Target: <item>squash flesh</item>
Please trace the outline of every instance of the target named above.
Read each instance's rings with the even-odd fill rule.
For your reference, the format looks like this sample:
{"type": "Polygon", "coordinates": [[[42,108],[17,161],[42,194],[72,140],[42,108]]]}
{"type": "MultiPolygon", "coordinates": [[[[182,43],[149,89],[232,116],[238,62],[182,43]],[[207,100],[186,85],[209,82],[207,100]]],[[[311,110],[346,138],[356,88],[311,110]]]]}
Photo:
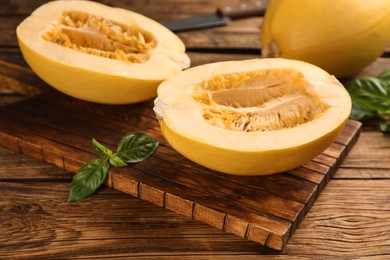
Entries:
{"type": "Polygon", "coordinates": [[[158,97],[155,102],[155,110],[164,136],[174,149],[188,158],[206,167],[225,173],[241,175],[256,175],[277,173],[297,167],[313,158],[329,146],[346,123],[351,107],[350,97],[343,87],[336,79],[317,67],[301,62],[282,59],[262,59],[234,62],[225,62],[200,66],[177,74],[160,85],[158,89],[158,97]],[[268,92],[267,88],[279,86],[281,91],[268,92]],[[244,123],[234,122],[238,113],[244,123]],[[252,123],[256,115],[263,119],[252,123]],[[221,94],[221,91],[233,92],[221,94]]]}
{"type": "Polygon", "coordinates": [[[245,132],[278,130],[295,126],[312,120],[327,109],[327,105],[323,103],[314,95],[305,91],[305,82],[303,76],[298,72],[291,71],[287,70],[283,71],[254,71],[235,74],[221,75],[200,84],[194,92],[194,100],[204,105],[203,116],[206,121],[212,125],[226,129],[245,132]],[[280,74],[291,74],[291,78],[283,82],[270,85],[258,86],[255,84],[261,84],[265,77],[273,78],[275,73],[280,74]],[[224,84],[224,82],[230,82],[233,77],[240,79],[240,84],[224,84]]]}
{"type": "Polygon", "coordinates": [[[134,62],[141,63],[149,58],[149,51],[156,47],[157,43],[156,39],[150,33],[108,20],[104,18],[78,11],[66,11],[56,20],[52,21],[50,28],[42,37],[46,40],[60,45],[69,48],[90,54],[113,59],[131,63],[134,62]]]}

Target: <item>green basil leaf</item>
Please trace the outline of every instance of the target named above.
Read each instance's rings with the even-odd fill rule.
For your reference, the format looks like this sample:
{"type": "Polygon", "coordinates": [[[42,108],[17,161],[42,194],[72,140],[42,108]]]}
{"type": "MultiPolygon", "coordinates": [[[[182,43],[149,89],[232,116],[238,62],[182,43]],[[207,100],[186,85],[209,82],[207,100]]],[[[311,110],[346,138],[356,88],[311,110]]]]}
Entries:
{"type": "Polygon", "coordinates": [[[133,163],[142,161],[151,155],[157,147],[159,143],[154,139],[143,133],[139,133],[129,133],[122,138],[118,146],[117,153],[113,154],[111,150],[107,148],[94,139],[91,141],[96,152],[101,158],[96,159],[89,162],[80,168],[73,178],[68,196],[68,202],[81,200],[93,194],[101,185],[105,181],[111,163],[114,167],[122,167],[127,166],[127,163],[133,163]]]}
{"type": "Polygon", "coordinates": [[[110,164],[116,167],[122,167],[127,166],[127,163],[122,160],[118,155],[115,154],[109,158],[109,160],[110,164]]]}
{"type": "Polygon", "coordinates": [[[368,108],[354,100],[352,100],[352,109],[350,115],[350,117],[351,119],[360,120],[368,119],[378,115],[377,112],[368,108]]]}
{"type": "Polygon", "coordinates": [[[128,133],[123,137],[118,145],[117,154],[121,159],[127,163],[136,163],[141,161],[153,154],[159,143],[153,138],[143,133],[135,132],[133,133],[128,133]]]}
{"type": "Polygon", "coordinates": [[[390,131],[390,120],[389,120],[386,122],[380,123],[380,130],[383,132],[389,133],[390,131]]]}
{"type": "Polygon", "coordinates": [[[105,158],[111,156],[113,152],[109,149],[105,147],[105,146],[101,144],[96,140],[93,137],[92,141],[92,144],[95,151],[98,155],[100,157],[104,159],[105,158]]]}
{"type": "Polygon", "coordinates": [[[101,185],[105,181],[109,166],[107,159],[95,159],[82,166],[74,176],[71,184],[70,191],[68,197],[68,202],[70,202],[84,199],[94,193],[101,185]]]}
{"type": "Polygon", "coordinates": [[[379,79],[371,77],[361,77],[363,78],[358,78],[347,83],[346,87],[351,96],[351,98],[365,107],[378,112],[380,114],[390,114],[390,81],[386,80],[379,79]]]}
{"type": "Polygon", "coordinates": [[[390,68],[384,71],[378,75],[378,78],[384,80],[390,80],[390,68]]]}

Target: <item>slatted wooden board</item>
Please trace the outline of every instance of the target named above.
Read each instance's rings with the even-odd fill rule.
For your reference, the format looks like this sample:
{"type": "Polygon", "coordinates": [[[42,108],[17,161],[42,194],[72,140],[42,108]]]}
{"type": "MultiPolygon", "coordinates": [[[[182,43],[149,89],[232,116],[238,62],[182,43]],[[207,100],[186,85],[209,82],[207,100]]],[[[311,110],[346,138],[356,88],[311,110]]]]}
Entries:
{"type": "Polygon", "coordinates": [[[0,145],[52,164],[75,173],[80,166],[95,157],[91,144],[92,137],[113,149],[125,133],[136,131],[144,132],[157,139],[161,143],[155,154],[143,162],[119,169],[111,169],[106,184],[113,188],[203,222],[274,249],[281,250],[315,201],[318,195],[336,171],[340,163],[356,141],[362,125],[355,121],[350,121],[334,143],[318,157],[296,169],[289,172],[266,176],[245,177],[228,175],[209,170],[188,160],[173,150],[160,134],[159,126],[152,109],[153,101],[134,105],[114,106],[95,104],[77,100],[57,92],[48,87],[33,74],[30,70],[4,62],[0,62],[0,87],[12,89],[24,94],[34,96],[28,99],[0,108],[0,145]]]}

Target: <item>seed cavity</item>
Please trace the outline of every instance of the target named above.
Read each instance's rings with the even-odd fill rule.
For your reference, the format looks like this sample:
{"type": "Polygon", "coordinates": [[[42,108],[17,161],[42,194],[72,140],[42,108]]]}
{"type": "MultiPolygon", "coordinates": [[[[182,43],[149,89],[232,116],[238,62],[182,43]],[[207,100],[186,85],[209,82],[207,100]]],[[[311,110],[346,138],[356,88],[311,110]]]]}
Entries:
{"type": "Polygon", "coordinates": [[[59,18],[51,23],[49,27],[41,37],[45,40],[60,45],[67,48],[98,56],[117,60],[129,63],[142,63],[147,61],[150,56],[149,52],[157,46],[157,41],[152,34],[139,28],[127,26],[105,19],[105,18],[78,11],[65,11],[59,18]]]}
{"type": "Polygon", "coordinates": [[[328,105],[324,103],[315,95],[307,91],[307,83],[301,73],[293,69],[272,69],[266,70],[219,75],[210,79],[201,82],[195,89],[193,96],[194,100],[203,105],[203,117],[210,124],[214,126],[229,130],[246,132],[263,131],[274,131],[288,128],[292,128],[310,121],[316,118],[328,108],[328,105]]]}

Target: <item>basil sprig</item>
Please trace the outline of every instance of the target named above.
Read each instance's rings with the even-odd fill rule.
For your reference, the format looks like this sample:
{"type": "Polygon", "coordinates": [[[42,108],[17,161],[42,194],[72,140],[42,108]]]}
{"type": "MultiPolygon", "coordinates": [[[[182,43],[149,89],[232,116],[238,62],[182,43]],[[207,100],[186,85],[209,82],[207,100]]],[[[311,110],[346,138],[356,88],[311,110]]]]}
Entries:
{"type": "Polygon", "coordinates": [[[68,197],[68,202],[76,201],[84,199],[93,194],[101,185],[105,181],[110,165],[117,167],[124,167],[128,165],[128,163],[135,163],[143,161],[152,154],[153,154],[159,143],[153,138],[143,133],[133,132],[125,135],[118,144],[117,150],[115,153],[94,139],[92,139],[92,145],[99,158],[92,160],[81,167],[74,176],[71,185],[68,197]]]}
{"type": "Polygon", "coordinates": [[[386,132],[390,132],[390,122],[389,118],[390,114],[390,69],[387,69],[376,77],[360,77],[346,83],[345,85],[352,99],[352,110],[350,116],[351,119],[362,120],[377,117],[383,119],[379,126],[381,131],[386,132]]]}

